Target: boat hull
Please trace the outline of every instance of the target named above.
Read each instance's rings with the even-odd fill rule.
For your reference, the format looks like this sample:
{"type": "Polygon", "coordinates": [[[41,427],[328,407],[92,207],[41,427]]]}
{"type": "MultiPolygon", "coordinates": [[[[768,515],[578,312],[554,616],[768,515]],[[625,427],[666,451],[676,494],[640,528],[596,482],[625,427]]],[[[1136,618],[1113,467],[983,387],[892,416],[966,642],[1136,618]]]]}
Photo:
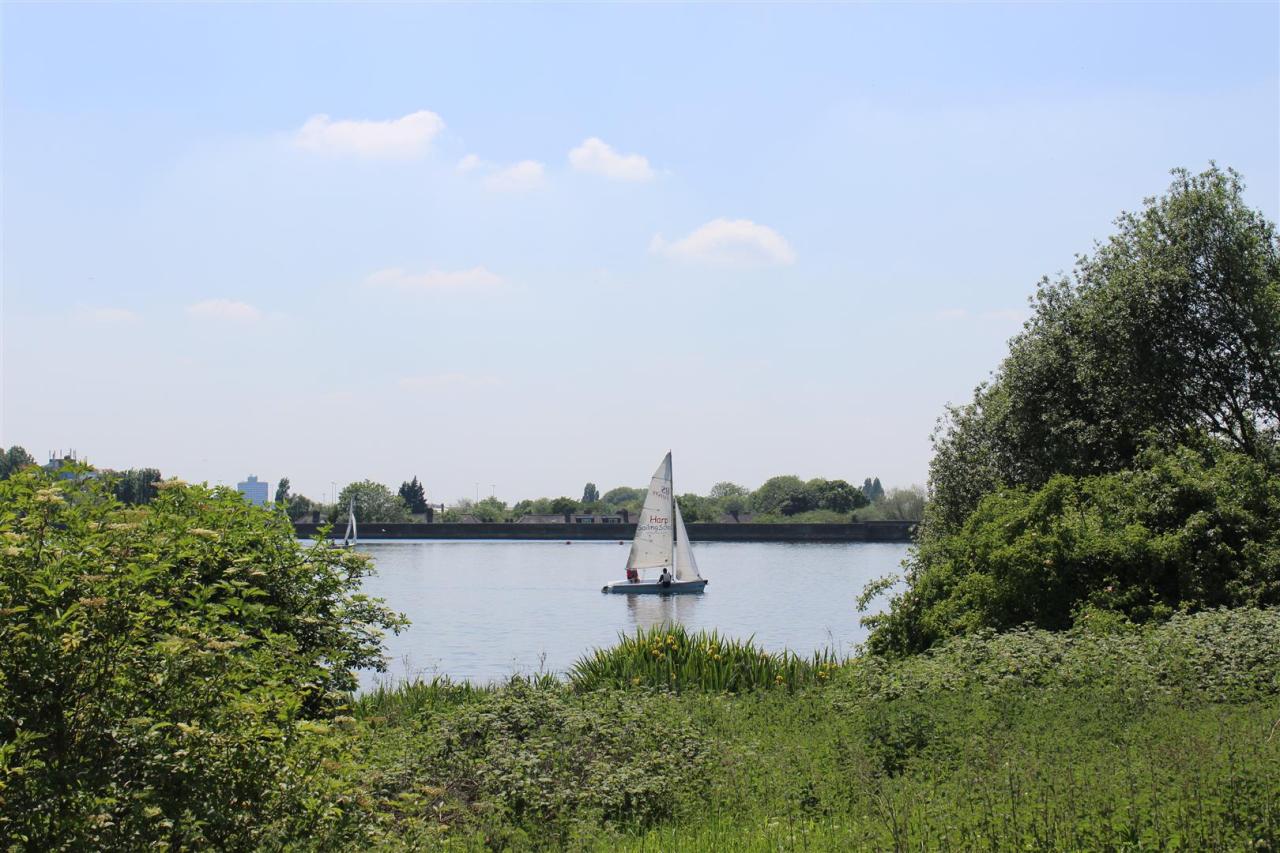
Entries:
{"type": "Polygon", "coordinates": [[[693,581],[673,581],[665,586],[656,581],[644,581],[632,582],[624,580],[615,582],[605,585],[602,589],[602,593],[619,594],[655,594],[659,595],[690,594],[702,593],[708,582],[705,578],[693,581]]]}

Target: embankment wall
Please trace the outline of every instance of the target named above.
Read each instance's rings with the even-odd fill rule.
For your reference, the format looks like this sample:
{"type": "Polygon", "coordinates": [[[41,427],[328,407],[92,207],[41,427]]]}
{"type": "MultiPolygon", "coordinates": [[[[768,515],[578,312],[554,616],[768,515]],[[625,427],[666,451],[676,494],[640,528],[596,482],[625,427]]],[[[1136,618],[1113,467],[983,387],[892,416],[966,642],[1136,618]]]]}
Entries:
{"type": "MultiPolygon", "coordinates": [[[[634,524],[411,523],[375,523],[359,524],[359,538],[363,540],[434,539],[443,540],[544,540],[589,541],[631,540],[636,532],[634,524]]],[[[690,541],[823,543],[842,542],[911,542],[917,525],[913,522],[882,521],[841,524],[740,524],[696,523],[688,525],[690,541]]],[[[299,538],[315,538],[320,525],[299,522],[294,525],[299,538]]],[[[340,537],[344,524],[330,531],[340,537]]]]}

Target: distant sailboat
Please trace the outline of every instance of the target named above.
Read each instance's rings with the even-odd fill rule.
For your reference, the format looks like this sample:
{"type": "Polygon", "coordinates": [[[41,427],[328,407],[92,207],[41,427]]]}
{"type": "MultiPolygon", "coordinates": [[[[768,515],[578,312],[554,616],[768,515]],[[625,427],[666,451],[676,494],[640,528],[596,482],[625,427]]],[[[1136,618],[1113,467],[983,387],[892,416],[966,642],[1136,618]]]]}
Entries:
{"type": "Polygon", "coordinates": [[[358,535],[356,518],[354,510],[354,497],[351,497],[349,505],[348,523],[342,544],[342,546],[347,548],[354,547],[357,543],[357,535],[358,535]]]}
{"type": "Polygon", "coordinates": [[[708,582],[699,573],[679,506],[674,497],[672,482],[672,459],[669,451],[654,474],[639,517],[635,536],[627,563],[628,579],[607,584],[601,592],[621,594],[670,594],[703,592],[708,582]],[[668,577],[650,580],[640,577],[644,571],[658,571],[668,577]]]}

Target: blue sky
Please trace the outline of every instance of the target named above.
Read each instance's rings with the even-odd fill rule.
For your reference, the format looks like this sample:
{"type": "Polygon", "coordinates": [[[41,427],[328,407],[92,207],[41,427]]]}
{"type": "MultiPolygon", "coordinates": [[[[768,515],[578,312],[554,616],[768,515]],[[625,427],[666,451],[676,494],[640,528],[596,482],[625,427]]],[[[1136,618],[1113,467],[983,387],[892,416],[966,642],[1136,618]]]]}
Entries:
{"type": "Polygon", "coordinates": [[[1280,210],[1280,12],[1275,4],[557,6],[10,4],[3,5],[3,406],[0,441],[36,452],[73,447],[103,466],[155,466],[188,479],[233,482],[251,472],[271,481],[285,475],[314,498],[351,479],[423,479],[434,501],[495,491],[509,500],[644,482],[665,449],[675,450],[677,489],[703,491],[722,478],[752,486],[777,473],[923,483],[932,426],[947,401],[963,401],[998,362],[1040,276],[1065,270],[1125,210],[1167,187],[1169,168],[1228,164],[1245,174],[1251,202],[1274,220],[1280,210]]]}

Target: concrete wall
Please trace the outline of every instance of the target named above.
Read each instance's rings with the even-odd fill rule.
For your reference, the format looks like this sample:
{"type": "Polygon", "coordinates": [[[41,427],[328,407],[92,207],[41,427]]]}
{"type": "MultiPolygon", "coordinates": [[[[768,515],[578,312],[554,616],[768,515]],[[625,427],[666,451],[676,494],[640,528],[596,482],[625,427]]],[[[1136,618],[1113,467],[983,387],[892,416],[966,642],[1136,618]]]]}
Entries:
{"type": "MultiPolygon", "coordinates": [[[[461,524],[457,523],[427,524],[359,523],[360,540],[427,539],[463,540],[468,539],[528,540],[629,541],[634,537],[635,524],[532,524],[498,523],[461,524]]],[[[820,543],[825,542],[910,542],[914,536],[915,524],[911,522],[881,521],[843,524],[738,524],[698,523],[687,525],[691,541],[820,543]]],[[[319,525],[297,522],[295,528],[300,538],[314,538],[319,525]]],[[[346,523],[333,527],[331,534],[340,537],[346,523]]]]}

